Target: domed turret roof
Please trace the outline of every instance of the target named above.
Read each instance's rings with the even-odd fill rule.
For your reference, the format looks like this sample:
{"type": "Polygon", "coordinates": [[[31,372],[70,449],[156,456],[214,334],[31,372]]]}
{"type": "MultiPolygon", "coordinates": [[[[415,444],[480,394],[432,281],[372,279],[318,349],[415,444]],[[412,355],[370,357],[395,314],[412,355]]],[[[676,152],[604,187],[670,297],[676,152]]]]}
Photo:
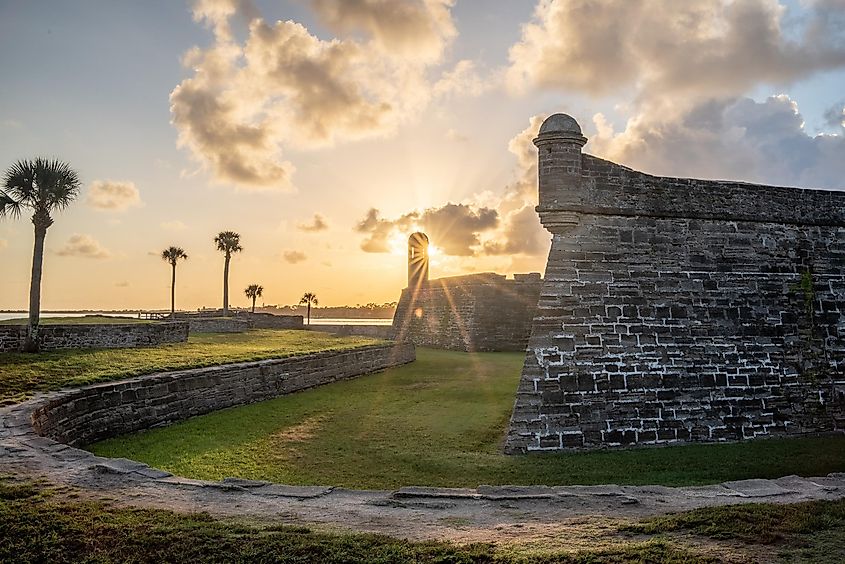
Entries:
{"type": "Polygon", "coordinates": [[[547,118],[540,127],[539,135],[561,133],[581,136],[582,132],[578,122],[572,117],[563,113],[556,113],[547,118]]]}

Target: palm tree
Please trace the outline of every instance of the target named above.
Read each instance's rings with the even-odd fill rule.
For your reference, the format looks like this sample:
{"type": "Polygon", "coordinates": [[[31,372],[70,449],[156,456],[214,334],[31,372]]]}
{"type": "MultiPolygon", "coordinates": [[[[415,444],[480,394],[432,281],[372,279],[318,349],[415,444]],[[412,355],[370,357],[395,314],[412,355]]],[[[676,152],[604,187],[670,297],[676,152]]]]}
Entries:
{"type": "Polygon", "coordinates": [[[172,246],[162,251],[161,258],[171,264],[172,268],[171,299],[171,317],[175,317],[175,287],[176,269],[177,261],[181,259],[186,259],[189,257],[181,247],[172,246]]]}
{"type": "Polygon", "coordinates": [[[318,300],[316,295],[310,292],[306,292],[301,299],[299,303],[302,304],[307,304],[307,322],[310,326],[310,315],[312,303],[316,307],[318,304],[318,300]]]}
{"type": "Polygon", "coordinates": [[[28,352],[39,352],[38,333],[40,318],[40,298],[44,245],[47,230],[54,222],[52,214],[65,208],[78,196],[81,186],[80,180],[76,172],[67,164],[56,159],[51,160],[40,158],[33,160],[19,160],[6,171],[3,186],[0,190],[0,217],[10,216],[18,218],[24,208],[31,209],[33,213],[31,219],[35,231],[29,302],[29,323],[24,349],[28,352]]]}
{"type": "Polygon", "coordinates": [[[229,266],[232,253],[239,252],[243,250],[239,242],[240,235],[232,231],[222,231],[215,237],[214,241],[217,245],[217,249],[225,254],[224,276],[223,295],[223,316],[229,316],[228,285],[229,266]]]}
{"type": "Polygon", "coordinates": [[[252,299],[252,313],[254,314],[255,310],[256,298],[262,296],[263,287],[257,284],[250,284],[244,291],[246,296],[252,299]]]}

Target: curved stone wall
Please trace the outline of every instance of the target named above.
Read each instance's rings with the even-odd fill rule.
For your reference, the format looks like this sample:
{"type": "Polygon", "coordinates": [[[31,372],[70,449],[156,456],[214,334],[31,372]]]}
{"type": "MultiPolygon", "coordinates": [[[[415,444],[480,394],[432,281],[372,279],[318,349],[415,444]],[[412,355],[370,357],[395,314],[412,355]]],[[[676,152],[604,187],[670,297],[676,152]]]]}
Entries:
{"type": "MultiPolygon", "coordinates": [[[[186,342],[188,335],[188,323],[183,321],[170,322],[131,323],[119,324],[93,324],[41,325],[39,329],[39,340],[42,351],[68,349],[97,348],[129,348],[153,346],[169,343],[186,342]]],[[[22,349],[27,333],[27,325],[0,326],[0,352],[17,352],[22,349]]]]}
{"type": "Polygon", "coordinates": [[[35,406],[30,415],[32,426],[38,435],[69,445],[82,445],[152,427],[162,426],[224,408],[271,399],[281,395],[415,361],[415,347],[411,344],[403,344],[377,345],[342,351],[329,351],[287,358],[162,373],[57,392],[49,395],[35,406]]]}
{"type": "Polygon", "coordinates": [[[325,332],[335,334],[339,336],[364,336],[381,339],[392,340],[396,337],[394,329],[391,325],[369,325],[331,324],[315,324],[307,327],[310,331],[325,332]]]}

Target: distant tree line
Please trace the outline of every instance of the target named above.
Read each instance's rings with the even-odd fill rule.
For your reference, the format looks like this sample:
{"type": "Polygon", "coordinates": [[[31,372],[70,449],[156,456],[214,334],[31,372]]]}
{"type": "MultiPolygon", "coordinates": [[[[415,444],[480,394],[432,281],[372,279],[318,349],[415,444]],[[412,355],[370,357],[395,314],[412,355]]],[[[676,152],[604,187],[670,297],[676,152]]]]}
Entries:
{"type": "MultiPolygon", "coordinates": [[[[54,224],[54,215],[69,206],[79,195],[82,184],[78,175],[68,164],[56,159],[37,158],[33,160],[19,160],[5,171],[0,186],[0,220],[9,217],[16,219],[31,212],[31,221],[34,227],[34,246],[30,284],[27,333],[24,348],[25,352],[39,352],[41,286],[45,240],[48,228],[54,224]]],[[[222,314],[229,316],[229,271],[232,254],[243,251],[239,234],[232,231],[222,231],[214,239],[215,246],[224,256],[222,314]]],[[[179,261],[188,260],[188,255],[182,247],[172,245],[160,252],[160,257],[171,266],[170,313],[173,318],[176,313],[176,269],[179,261]]],[[[252,313],[256,308],[256,299],[263,296],[264,286],[252,283],[244,289],[244,294],[252,303],[252,313]]],[[[311,309],[319,304],[315,293],[306,292],[299,303],[305,305],[305,313],[310,323],[311,309]]],[[[290,308],[300,310],[299,304],[290,308]]]]}
{"type": "MultiPolygon", "coordinates": [[[[354,306],[337,306],[311,307],[311,317],[318,318],[352,318],[369,319],[392,318],[398,303],[394,301],[381,304],[369,303],[364,305],[358,304],[354,306]]],[[[256,312],[272,313],[282,315],[307,315],[307,305],[296,305],[256,307],[256,312]]]]}

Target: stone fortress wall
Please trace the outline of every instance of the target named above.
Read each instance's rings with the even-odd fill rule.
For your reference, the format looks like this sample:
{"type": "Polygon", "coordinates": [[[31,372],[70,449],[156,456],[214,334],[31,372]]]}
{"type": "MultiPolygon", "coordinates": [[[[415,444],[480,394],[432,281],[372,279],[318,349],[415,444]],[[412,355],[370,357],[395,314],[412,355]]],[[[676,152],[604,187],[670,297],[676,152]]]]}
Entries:
{"type": "Polygon", "coordinates": [[[393,327],[389,325],[361,324],[315,324],[307,327],[308,330],[320,332],[325,332],[341,336],[364,336],[378,339],[395,340],[395,333],[393,327]]]}
{"type": "Polygon", "coordinates": [[[558,113],[545,121],[535,142],[539,151],[539,214],[553,241],[506,444],[506,452],[695,441],[732,440],[845,429],[845,193],[648,175],[580,152],[586,141],[574,119],[558,113]]]}
{"type": "MultiPolygon", "coordinates": [[[[77,446],[148,428],[165,425],[221,409],[270,399],[286,394],[412,362],[415,358],[415,349],[411,343],[368,346],[345,351],[329,351],[280,359],[217,366],[157,374],[56,392],[48,395],[31,410],[30,420],[37,434],[62,443],[77,446]]],[[[30,402],[19,408],[26,409],[30,402]]]]}
{"type": "MultiPolygon", "coordinates": [[[[170,322],[131,323],[123,324],[95,324],[39,325],[39,339],[41,350],[46,351],[67,349],[144,347],[170,343],[186,342],[188,335],[188,323],[183,321],[170,322]]],[[[0,330],[0,352],[20,352],[26,339],[27,325],[1,325],[0,330]]]]}
{"type": "Polygon", "coordinates": [[[412,283],[402,291],[393,322],[393,331],[398,341],[410,341],[420,346],[467,351],[524,351],[527,345],[542,281],[540,274],[516,274],[512,280],[493,272],[420,281],[417,285],[412,283]]]}
{"type": "Polygon", "coordinates": [[[251,328],[272,329],[304,329],[303,315],[277,315],[265,313],[238,312],[229,317],[223,317],[221,311],[215,310],[208,313],[177,313],[177,319],[189,321],[191,333],[204,332],[244,332],[251,328]]]}

